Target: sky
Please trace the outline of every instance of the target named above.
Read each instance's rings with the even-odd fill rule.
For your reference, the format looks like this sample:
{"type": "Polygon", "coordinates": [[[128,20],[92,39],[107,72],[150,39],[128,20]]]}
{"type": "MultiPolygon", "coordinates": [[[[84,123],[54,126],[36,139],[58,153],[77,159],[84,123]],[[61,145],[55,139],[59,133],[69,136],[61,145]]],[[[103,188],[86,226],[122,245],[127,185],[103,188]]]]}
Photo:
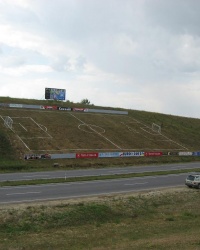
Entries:
{"type": "Polygon", "coordinates": [[[189,117],[200,118],[200,23],[200,1],[195,0],[85,0],[0,0],[0,96],[45,100],[45,87],[51,88],[66,89],[66,101],[79,102],[84,99],[88,99],[92,104],[105,107],[121,108],[154,112],[189,117]]]}

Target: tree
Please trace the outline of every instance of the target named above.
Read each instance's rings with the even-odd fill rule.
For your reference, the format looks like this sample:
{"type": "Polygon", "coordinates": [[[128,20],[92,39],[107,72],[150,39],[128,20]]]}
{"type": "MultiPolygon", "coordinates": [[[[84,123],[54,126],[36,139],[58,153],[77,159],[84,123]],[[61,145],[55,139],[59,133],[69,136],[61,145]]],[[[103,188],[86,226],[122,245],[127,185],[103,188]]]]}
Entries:
{"type": "Polygon", "coordinates": [[[91,102],[87,99],[82,99],[80,103],[82,104],[89,105],[90,103],[91,102]]]}

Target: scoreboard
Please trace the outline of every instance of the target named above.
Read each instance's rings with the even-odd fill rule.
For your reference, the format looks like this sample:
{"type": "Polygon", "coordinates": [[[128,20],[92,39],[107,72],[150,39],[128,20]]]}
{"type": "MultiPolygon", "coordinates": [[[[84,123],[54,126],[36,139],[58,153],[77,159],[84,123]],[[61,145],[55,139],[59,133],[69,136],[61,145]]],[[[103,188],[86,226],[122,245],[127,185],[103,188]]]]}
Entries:
{"type": "Polygon", "coordinates": [[[45,99],[50,100],[65,100],[66,96],[66,91],[65,89],[49,88],[45,88],[45,99]]]}

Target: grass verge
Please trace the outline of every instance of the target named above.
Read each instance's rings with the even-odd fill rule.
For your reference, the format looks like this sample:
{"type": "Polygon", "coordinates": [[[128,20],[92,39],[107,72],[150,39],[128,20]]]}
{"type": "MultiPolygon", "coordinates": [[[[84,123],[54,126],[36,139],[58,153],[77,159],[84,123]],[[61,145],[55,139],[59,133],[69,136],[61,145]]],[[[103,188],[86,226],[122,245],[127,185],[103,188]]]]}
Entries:
{"type": "Polygon", "coordinates": [[[40,250],[51,249],[68,249],[72,250],[81,249],[136,249],[157,249],[161,250],[176,249],[199,249],[200,245],[199,234],[200,236],[200,202],[198,190],[182,188],[182,189],[159,191],[122,196],[102,197],[96,200],[84,201],[82,200],[75,204],[68,201],[57,202],[56,204],[29,205],[22,207],[18,206],[7,208],[1,208],[0,219],[0,249],[36,249],[40,250]]]}

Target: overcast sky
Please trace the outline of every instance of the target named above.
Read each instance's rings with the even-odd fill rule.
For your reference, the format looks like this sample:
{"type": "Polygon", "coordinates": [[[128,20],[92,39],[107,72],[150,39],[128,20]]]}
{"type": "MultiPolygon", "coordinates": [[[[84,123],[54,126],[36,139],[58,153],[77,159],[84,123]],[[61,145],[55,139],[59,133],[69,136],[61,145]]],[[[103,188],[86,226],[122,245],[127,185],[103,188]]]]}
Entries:
{"type": "Polygon", "coordinates": [[[78,102],[86,98],[93,104],[108,107],[116,107],[148,111],[191,117],[200,118],[200,5],[200,1],[196,0],[0,0],[0,96],[4,96],[24,98],[44,99],[45,87],[66,89],[67,100],[78,102]]]}

